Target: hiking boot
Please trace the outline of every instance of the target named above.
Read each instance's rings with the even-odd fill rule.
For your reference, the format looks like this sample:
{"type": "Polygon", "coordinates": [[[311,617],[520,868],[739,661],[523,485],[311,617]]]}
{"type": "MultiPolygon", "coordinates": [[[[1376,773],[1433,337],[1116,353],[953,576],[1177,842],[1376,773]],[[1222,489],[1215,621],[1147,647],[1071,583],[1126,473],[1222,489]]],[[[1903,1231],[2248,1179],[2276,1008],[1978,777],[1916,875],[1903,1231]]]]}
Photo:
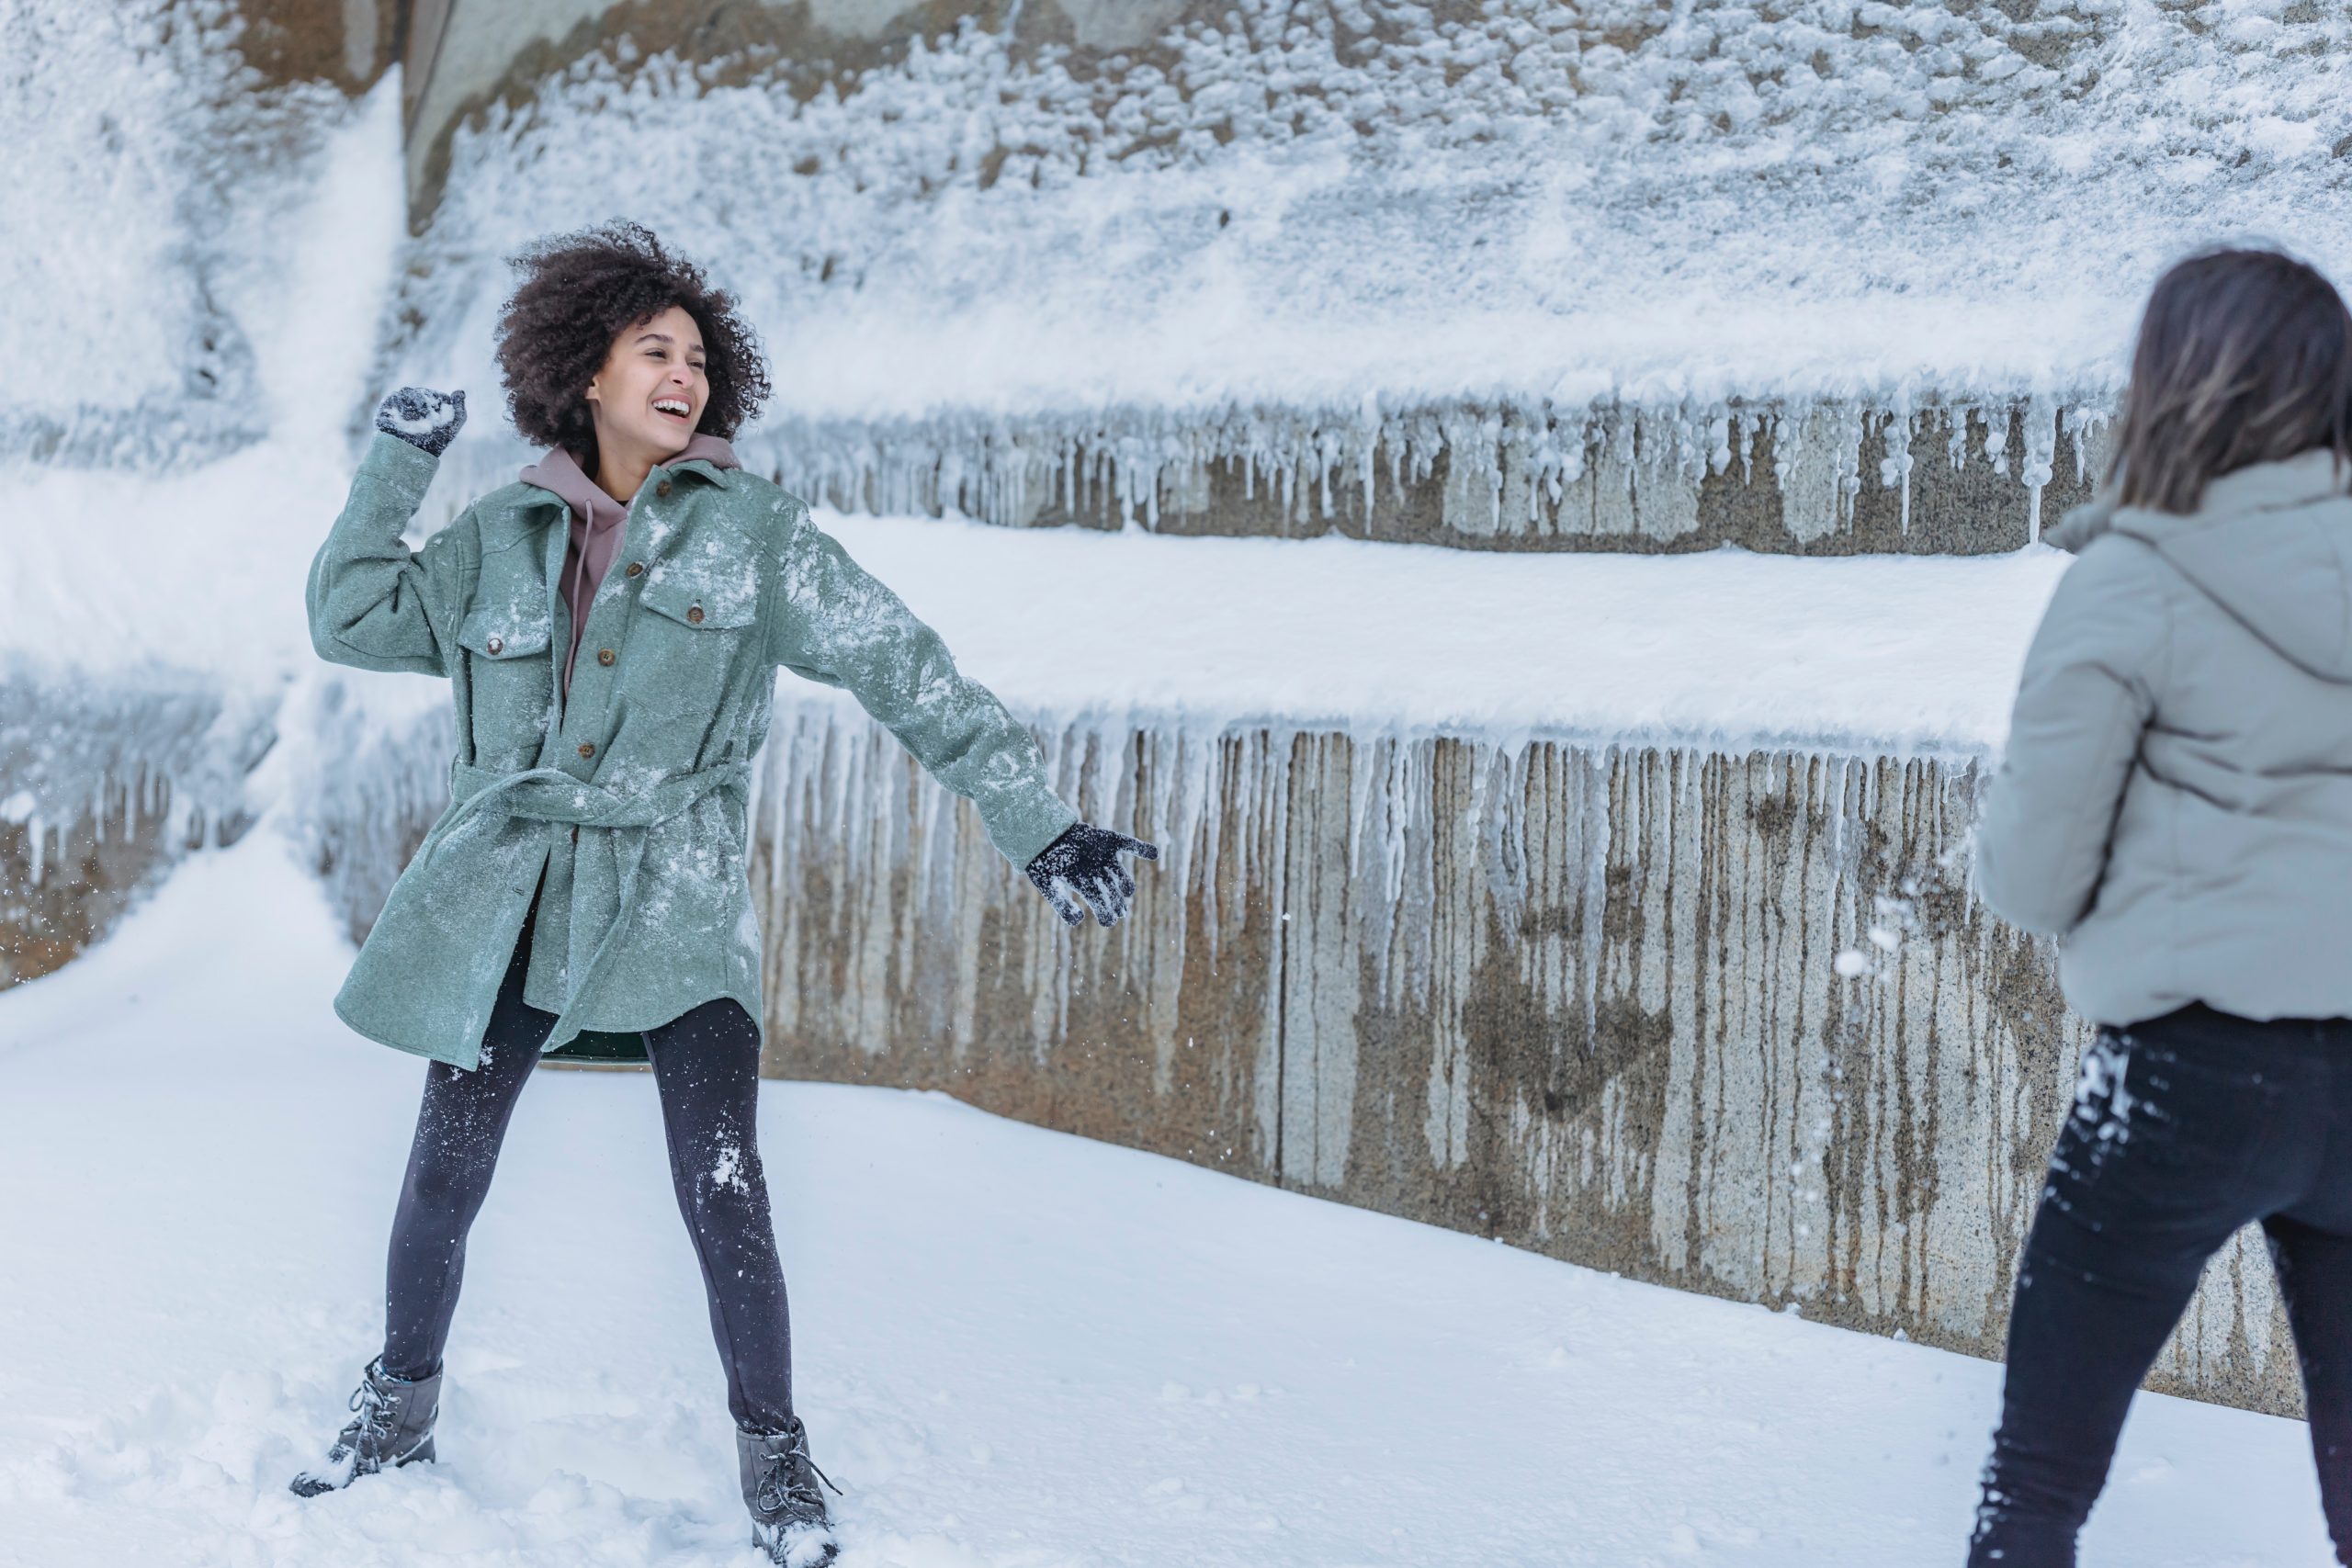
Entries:
{"type": "Polygon", "coordinates": [[[737,1429],[739,1465],[744,1500],[753,1517],[755,1541],[780,1568],[825,1568],[837,1559],[838,1546],[820,1486],[833,1485],[811,1461],[803,1426],[794,1417],[785,1431],[770,1434],[737,1429]]]}
{"type": "Polygon", "coordinates": [[[321,1466],[300,1472],[288,1485],[297,1495],[310,1497],[346,1486],[361,1476],[418,1461],[432,1462],[435,1457],[433,1434],[441,1374],[409,1382],[385,1372],[379,1357],[369,1363],[347,1406],[358,1414],[342,1429],[321,1466]]]}

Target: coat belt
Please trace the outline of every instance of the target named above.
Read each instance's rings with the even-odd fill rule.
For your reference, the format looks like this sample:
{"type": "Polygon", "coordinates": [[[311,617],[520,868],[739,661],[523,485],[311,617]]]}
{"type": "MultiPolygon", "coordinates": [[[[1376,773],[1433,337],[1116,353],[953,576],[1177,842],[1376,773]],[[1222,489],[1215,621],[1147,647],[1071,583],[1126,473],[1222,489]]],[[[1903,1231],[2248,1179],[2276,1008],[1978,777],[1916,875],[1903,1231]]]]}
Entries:
{"type": "Polygon", "coordinates": [[[738,758],[689,773],[666,776],[649,788],[624,795],[576,778],[560,769],[544,767],[503,774],[452,759],[449,789],[457,808],[427,836],[415,859],[423,863],[464,820],[494,802],[508,816],[547,822],[608,828],[649,828],[686,810],[702,797],[720,789],[745,793],[750,763],[738,758]]]}

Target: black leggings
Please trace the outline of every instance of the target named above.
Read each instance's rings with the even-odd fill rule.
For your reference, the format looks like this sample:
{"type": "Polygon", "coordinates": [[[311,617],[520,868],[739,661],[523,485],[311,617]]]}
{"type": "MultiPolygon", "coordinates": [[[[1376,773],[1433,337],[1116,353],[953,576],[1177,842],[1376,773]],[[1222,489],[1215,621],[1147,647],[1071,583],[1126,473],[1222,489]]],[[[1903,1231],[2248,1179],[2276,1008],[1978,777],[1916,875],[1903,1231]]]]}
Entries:
{"type": "Polygon", "coordinates": [[[2103,1485],[2131,1398],[2193,1294],[2206,1261],[2246,1223],[2263,1223],[2299,1352],[2324,1507],[2340,1563],[2352,1563],[2352,1021],[2252,1022],[2198,1005],[2124,1030],[2102,1030],[2088,1055],[2022,1260],[2009,1331],[2003,1413],[1985,1475],[1970,1561],[1973,1568],[2073,1565],[2076,1535],[2103,1485]]]}
{"type": "MultiPolygon", "coordinates": [[[[673,1185],[705,1277],[712,1327],[727,1376],[729,1410],[740,1427],[781,1431],[792,1415],[787,1303],[756,1138],[758,1030],[740,1003],[719,998],[642,1034],[660,1093],[673,1185]]],[[[431,1064],[391,1236],[388,1269],[385,1369],[413,1379],[439,1372],[461,1280],[467,1234],[485,1198],[514,1105],[536,1066],[554,1018],[525,1003],[522,995],[537,908],[535,896],[485,1032],[480,1064],[473,1072],[431,1064]]]]}

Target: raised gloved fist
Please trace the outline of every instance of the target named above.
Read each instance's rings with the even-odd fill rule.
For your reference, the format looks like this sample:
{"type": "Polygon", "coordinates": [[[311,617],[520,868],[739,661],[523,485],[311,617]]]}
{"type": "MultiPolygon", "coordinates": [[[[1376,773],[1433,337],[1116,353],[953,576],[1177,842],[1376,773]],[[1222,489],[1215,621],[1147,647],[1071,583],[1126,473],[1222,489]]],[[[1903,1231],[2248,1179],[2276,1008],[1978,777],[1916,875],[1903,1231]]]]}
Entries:
{"type": "Polygon", "coordinates": [[[1027,874],[1067,925],[1080,925],[1089,908],[1102,926],[1109,927],[1125,915],[1136,883],[1115,857],[1129,852],[1147,861],[1159,858],[1157,846],[1114,831],[1096,828],[1081,821],[1072,825],[1027,865],[1027,874]]]}
{"type": "Polygon", "coordinates": [[[446,393],[410,386],[392,392],[381,401],[375,416],[375,428],[393,435],[431,455],[440,456],[461,428],[465,421],[465,392],[446,393]]]}

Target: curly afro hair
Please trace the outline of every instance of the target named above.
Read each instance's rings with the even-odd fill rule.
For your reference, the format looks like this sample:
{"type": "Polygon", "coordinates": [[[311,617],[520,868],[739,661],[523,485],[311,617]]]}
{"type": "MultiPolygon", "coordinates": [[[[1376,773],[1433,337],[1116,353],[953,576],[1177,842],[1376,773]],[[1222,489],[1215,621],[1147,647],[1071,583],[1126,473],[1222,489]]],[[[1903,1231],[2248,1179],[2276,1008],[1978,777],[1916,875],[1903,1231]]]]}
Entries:
{"type": "Polygon", "coordinates": [[[688,311],[703,336],[709,393],[698,430],[728,439],[757,412],[771,392],[763,355],[752,328],[739,316],[735,298],[710,286],[698,266],[666,251],[651,231],[636,222],[616,220],[603,225],[536,242],[508,259],[524,279],[502,310],[497,328],[497,352],[514,423],[526,440],[566,449],[593,474],[596,455],[595,431],[584,392],[620,333],[673,305],[688,311]]]}

